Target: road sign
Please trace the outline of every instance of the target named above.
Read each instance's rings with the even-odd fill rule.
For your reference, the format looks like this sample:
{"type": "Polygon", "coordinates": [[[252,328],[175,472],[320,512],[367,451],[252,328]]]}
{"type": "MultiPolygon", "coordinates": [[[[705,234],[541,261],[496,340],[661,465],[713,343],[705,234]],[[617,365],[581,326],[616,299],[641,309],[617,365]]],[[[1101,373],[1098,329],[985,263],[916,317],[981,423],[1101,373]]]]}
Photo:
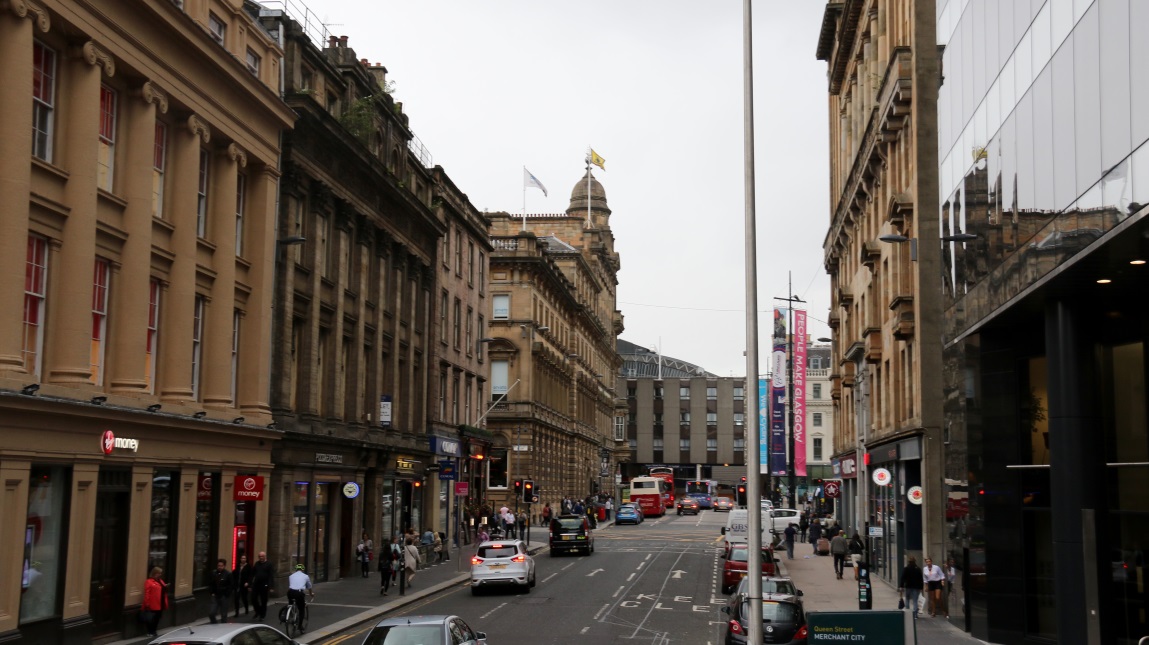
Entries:
{"type": "Polygon", "coordinates": [[[810,611],[807,615],[808,639],[809,643],[835,643],[840,642],[881,643],[891,645],[901,645],[913,642],[913,627],[909,612],[901,611],[840,611],[836,612],[810,611]]]}
{"type": "Polygon", "coordinates": [[[868,537],[883,537],[884,533],[884,528],[880,526],[870,526],[868,530],[868,537]]]}
{"type": "Polygon", "coordinates": [[[452,460],[440,460],[439,463],[438,479],[442,481],[447,481],[456,479],[456,474],[455,465],[452,460]]]}
{"type": "Polygon", "coordinates": [[[469,482],[455,482],[455,496],[467,496],[469,493],[469,482]]]}
{"type": "Polygon", "coordinates": [[[840,484],[835,481],[830,481],[825,483],[824,488],[825,496],[828,498],[838,498],[840,494],[840,484]]]}
{"type": "Polygon", "coordinates": [[[538,498],[540,497],[536,495],[532,497],[532,503],[538,503],[540,498],[538,498]]]}

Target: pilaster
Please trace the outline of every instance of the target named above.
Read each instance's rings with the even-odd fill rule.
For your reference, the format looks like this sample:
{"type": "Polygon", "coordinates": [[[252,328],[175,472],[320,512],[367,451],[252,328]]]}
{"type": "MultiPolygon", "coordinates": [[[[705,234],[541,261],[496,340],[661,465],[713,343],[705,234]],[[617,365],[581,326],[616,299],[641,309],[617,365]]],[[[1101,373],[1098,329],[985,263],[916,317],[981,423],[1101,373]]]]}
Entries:
{"type": "MultiPolygon", "coordinates": [[[[27,518],[29,485],[31,462],[7,460],[0,463],[0,517],[9,518],[0,530],[0,544],[23,544],[25,525],[23,518],[27,518]]],[[[3,582],[0,594],[0,634],[8,633],[17,629],[19,624],[21,591],[23,568],[23,551],[18,549],[6,549],[0,557],[0,578],[3,582]]],[[[0,14],[0,22],[6,21],[6,17],[0,14]]]]}
{"type": "MultiPolygon", "coordinates": [[[[250,422],[252,415],[258,415],[270,422],[270,392],[272,375],[268,372],[273,351],[285,353],[290,344],[288,337],[280,338],[280,347],[272,347],[272,330],[275,271],[293,275],[293,263],[278,248],[275,223],[279,173],[272,165],[264,164],[248,174],[247,243],[245,253],[251,264],[251,288],[241,332],[238,396],[237,406],[250,422]],[[278,260],[283,260],[289,269],[275,266],[278,260]]],[[[290,297],[287,306],[279,307],[283,328],[288,330],[291,317],[290,297]]],[[[274,378],[281,379],[286,375],[278,374],[274,378]]],[[[288,285],[286,293],[294,292],[288,285]]]]}
{"type": "Polygon", "coordinates": [[[131,607],[143,603],[144,580],[148,577],[150,560],[149,551],[151,527],[151,503],[152,499],[154,471],[153,467],[148,465],[137,465],[132,468],[132,481],[130,493],[130,515],[127,550],[129,554],[139,554],[138,557],[130,557],[126,559],[124,594],[124,607],[131,607]]]}
{"type": "Polygon", "coordinates": [[[73,475],[68,528],[67,554],[62,619],[66,621],[89,614],[95,521],[96,500],[98,491],[99,463],[76,463],[73,468],[73,475]]]}
{"type": "Polygon", "coordinates": [[[203,363],[202,376],[202,400],[206,406],[225,408],[233,407],[231,368],[235,303],[235,258],[238,169],[246,164],[246,155],[233,143],[215,152],[212,167],[212,183],[209,196],[208,234],[215,246],[213,264],[215,276],[211,290],[211,301],[207,308],[204,341],[202,348],[203,363]]]}

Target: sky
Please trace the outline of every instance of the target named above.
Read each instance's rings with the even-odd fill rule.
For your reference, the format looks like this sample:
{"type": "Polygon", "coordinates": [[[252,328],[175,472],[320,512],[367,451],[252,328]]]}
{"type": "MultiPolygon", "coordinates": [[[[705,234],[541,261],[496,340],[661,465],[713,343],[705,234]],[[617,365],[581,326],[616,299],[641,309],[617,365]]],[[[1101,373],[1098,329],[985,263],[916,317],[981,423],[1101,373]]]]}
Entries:
{"type": "MultiPolygon", "coordinates": [[[[739,0],[583,0],[579,2],[504,0],[288,0],[288,13],[301,22],[305,8],[335,36],[346,35],[358,58],[385,66],[414,133],[479,211],[524,212],[523,166],[548,188],[548,195],[533,187],[525,193],[526,213],[564,213],[575,185],[584,175],[588,145],[606,160],[605,171],[593,168],[612,212],[610,223],[621,262],[617,299],[624,318],[623,339],[698,365],[720,376],[746,375],[745,193],[743,55],[743,3],[739,0]]],[[[826,64],[814,57],[825,2],[816,0],[753,2],[753,51],[759,374],[769,369],[774,297],[787,297],[789,273],[794,295],[806,301],[812,338],[828,336],[829,278],[824,268],[822,246],[829,222],[826,64]]]]}

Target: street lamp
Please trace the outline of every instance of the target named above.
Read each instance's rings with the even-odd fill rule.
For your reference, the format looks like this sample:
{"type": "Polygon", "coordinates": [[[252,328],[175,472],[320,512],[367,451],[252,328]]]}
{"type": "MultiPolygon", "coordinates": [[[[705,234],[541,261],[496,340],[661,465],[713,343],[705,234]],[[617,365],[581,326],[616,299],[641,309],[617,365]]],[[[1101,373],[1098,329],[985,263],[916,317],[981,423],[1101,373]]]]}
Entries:
{"type": "MultiPolygon", "coordinates": [[[[910,242],[911,261],[917,261],[917,237],[911,238],[904,235],[896,234],[887,234],[879,237],[878,240],[885,243],[899,243],[910,242]]],[[[963,233],[959,231],[956,233],[940,237],[940,242],[968,242],[979,238],[978,234],[971,233],[963,233]]]]}
{"type": "Polygon", "coordinates": [[[788,283],[788,298],[774,297],[775,300],[787,302],[791,305],[788,309],[788,338],[787,346],[788,350],[787,369],[788,411],[788,436],[787,440],[788,452],[788,462],[787,467],[790,508],[797,509],[796,498],[795,463],[794,412],[794,390],[793,367],[794,336],[793,321],[793,304],[807,302],[794,296],[792,292],[792,279],[788,283]]]}

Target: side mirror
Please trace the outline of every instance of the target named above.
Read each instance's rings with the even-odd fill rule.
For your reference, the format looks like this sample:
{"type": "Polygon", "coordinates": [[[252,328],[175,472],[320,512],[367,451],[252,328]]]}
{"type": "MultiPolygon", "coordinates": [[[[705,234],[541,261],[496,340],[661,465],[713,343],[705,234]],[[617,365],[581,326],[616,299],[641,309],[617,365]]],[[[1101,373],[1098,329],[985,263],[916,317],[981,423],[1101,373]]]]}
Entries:
{"type": "Polygon", "coordinates": [[[800,597],[804,595],[802,591],[803,590],[796,590],[796,595],[800,597]]]}
{"type": "Polygon", "coordinates": [[[487,636],[485,632],[475,632],[476,639],[482,641],[487,639],[487,636]]]}
{"type": "Polygon", "coordinates": [[[724,535],[725,535],[727,531],[726,527],[722,527],[721,530],[721,534],[724,535]]]}

